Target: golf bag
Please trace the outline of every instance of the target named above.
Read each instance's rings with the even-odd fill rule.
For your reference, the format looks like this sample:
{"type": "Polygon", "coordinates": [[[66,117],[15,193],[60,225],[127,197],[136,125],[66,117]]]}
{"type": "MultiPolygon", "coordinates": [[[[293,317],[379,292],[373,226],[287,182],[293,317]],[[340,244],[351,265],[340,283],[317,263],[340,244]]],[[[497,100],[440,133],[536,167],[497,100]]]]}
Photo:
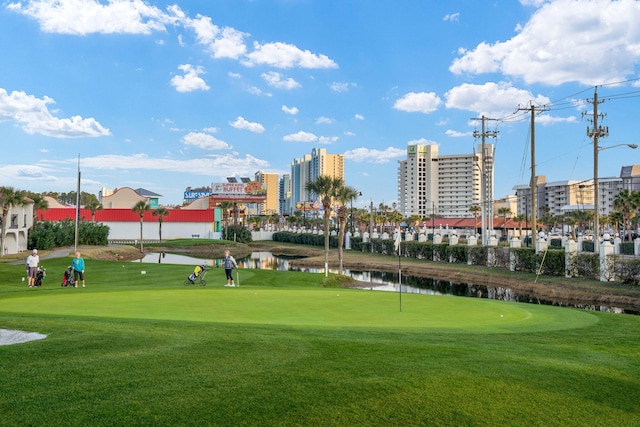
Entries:
{"type": "Polygon", "coordinates": [[[61,286],[69,286],[73,287],[75,286],[75,282],[73,269],[74,268],[70,267],[63,273],[63,276],[61,286]]]}
{"type": "Polygon", "coordinates": [[[196,281],[199,281],[201,286],[205,286],[206,284],[205,277],[208,270],[206,265],[195,266],[194,271],[189,275],[187,279],[184,283],[184,285],[191,285],[196,283],[196,281]]]}
{"type": "Polygon", "coordinates": [[[36,275],[33,286],[37,287],[42,286],[42,282],[45,277],[46,277],[46,271],[47,270],[42,267],[38,267],[36,275]]]}

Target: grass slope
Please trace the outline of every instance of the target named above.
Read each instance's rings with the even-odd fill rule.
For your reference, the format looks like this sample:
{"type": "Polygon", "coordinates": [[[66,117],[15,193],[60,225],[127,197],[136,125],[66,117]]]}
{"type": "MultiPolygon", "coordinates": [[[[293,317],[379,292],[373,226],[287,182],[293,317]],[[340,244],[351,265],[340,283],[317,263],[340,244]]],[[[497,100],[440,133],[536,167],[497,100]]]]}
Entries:
{"type": "Polygon", "coordinates": [[[231,426],[358,425],[640,425],[640,317],[496,301],[412,294],[392,293],[322,287],[323,275],[263,270],[240,270],[241,288],[224,288],[224,271],[210,270],[206,287],[182,285],[193,266],[129,263],[87,260],[87,289],[59,287],[62,274],[71,258],[47,261],[48,276],[42,289],[29,289],[22,283],[23,267],[0,264],[0,328],[47,333],[46,339],[23,344],[0,347],[0,425],[227,425],[231,426]]]}

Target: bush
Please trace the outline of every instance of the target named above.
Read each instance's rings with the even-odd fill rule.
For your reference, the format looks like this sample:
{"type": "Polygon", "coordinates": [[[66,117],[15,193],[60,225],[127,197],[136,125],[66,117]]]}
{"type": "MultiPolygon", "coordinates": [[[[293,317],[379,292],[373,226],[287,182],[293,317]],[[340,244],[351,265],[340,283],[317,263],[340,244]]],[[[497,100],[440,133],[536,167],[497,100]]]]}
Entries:
{"type": "Polygon", "coordinates": [[[571,257],[570,265],[570,269],[576,276],[591,279],[599,279],[600,275],[600,263],[599,256],[592,253],[580,253],[571,257]]]}
{"type": "MultiPolygon", "coordinates": [[[[38,221],[32,228],[29,233],[28,245],[30,248],[47,249],[51,249],[56,247],[73,246],[75,243],[75,221],[69,220],[55,222],[47,221],[38,221]]],[[[83,220],[78,223],[78,243],[82,245],[108,245],[109,227],[101,223],[89,222],[83,220]]]]}
{"type": "Polygon", "coordinates": [[[457,263],[467,263],[467,256],[468,248],[465,246],[458,245],[456,246],[450,246],[449,248],[450,262],[457,263]]]}
{"type": "Polygon", "coordinates": [[[640,260],[636,259],[624,259],[616,255],[610,255],[608,261],[611,260],[616,278],[624,283],[637,285],[640,284],[640,260]]]}
{"type": "Polygon", "coordinates": [[[529,273],[536,272],[537,261],[536,256],[535,249],[531,248],[512,248],[511,252],[514,256],[514,271],[531,272],[529,273]]]}
{"type": "Polygon", "coordinates": [[[223,230],[223,234],[222,236],[224,240],[235,241],[241,243],[248,243],[252,241],[252,236],[250,231],[246,228],[242,226],[233,225],[226,227],[226,230],[223,230]]]}
{"type": "Polygon", "coordinates": [[[468,261],[471,265],[482,266],[486,266],[487,260],[488,248],[481,246],[474,246],[468,248],[467,256],[468,261]]]}
{"type": "Polygon", "coordinates": [[[540,263],[542,267],[540,269],[541,274],[559,276],[565,276],[565,254],[564,250],[552,249],[546,250],[546,254],[538,254],[538,258],[540,258],[540,263]]]}

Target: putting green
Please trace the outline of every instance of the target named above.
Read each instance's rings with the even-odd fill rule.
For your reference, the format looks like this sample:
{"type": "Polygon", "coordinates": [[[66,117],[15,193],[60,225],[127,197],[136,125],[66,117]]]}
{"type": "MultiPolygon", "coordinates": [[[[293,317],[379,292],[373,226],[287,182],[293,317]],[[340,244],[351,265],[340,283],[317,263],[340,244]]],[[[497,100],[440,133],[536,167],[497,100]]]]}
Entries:
{"type": "Polygon", "coordinates": [[[190,287],[175,289],[129,290],[104,292],[80,290],[72,294],[44,294],[4,299],[0,304],[0,312],[47,315],[193,321],[250,324],[270,324],[312,327],[369,327],[410,329],[415,327],[504,333],[508,332],[541,331],[584,327],[599,321],[595,314],[582,310],[481,299],[396,293],[350,289],[327,289],[295,290],[287,289],[190,287]]]}

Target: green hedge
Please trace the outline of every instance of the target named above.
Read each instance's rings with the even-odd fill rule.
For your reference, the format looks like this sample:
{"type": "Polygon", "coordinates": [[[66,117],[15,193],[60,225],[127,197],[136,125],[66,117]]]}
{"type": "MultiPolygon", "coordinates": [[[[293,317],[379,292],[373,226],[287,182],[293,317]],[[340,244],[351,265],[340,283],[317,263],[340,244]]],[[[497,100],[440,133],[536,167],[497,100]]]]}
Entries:
{"type": "MultiPolygon", "coordinates": [[[[50,249],[57,247],[73,246],[75,243],[75,221],[69,220],[55,222],[47,221],[38,221],[29,232],[28,244],[29,248],[50,249]]],[[[89,222],[83,220],[78,222],[78,243],[82,245],[108,245],[109,227],[100,223],[89,222]]]]}
{"type": "Polygon", "coordinates": [[[226,230],[223,230],[222,237],[225,240],[233,241],[241,243],[248,243],[252,242],[252,236],[250,231],[244,226],[233,225],[226,227],[226,230]]]}

